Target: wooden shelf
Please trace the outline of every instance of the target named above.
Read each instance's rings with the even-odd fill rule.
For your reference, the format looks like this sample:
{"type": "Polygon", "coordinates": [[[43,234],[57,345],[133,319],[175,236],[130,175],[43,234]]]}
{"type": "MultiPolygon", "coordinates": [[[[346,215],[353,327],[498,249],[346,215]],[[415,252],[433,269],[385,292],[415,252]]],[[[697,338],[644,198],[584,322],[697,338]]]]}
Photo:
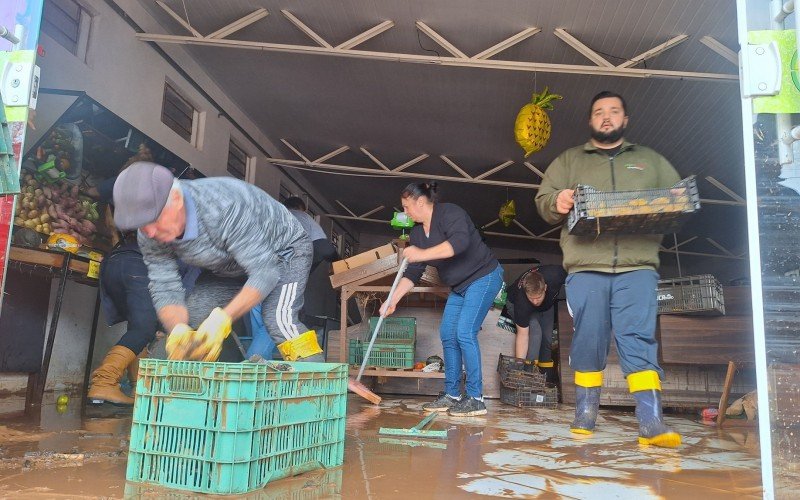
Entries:
{"type": "MultiPolygon", "coordinates": [[[[64,261],[65,256],[64,252],[22,247],[11,245],[8,257],[9,261],[15,261],[35,266],[41,266],[53,275],[59,273],[64,261]]],[[[89,270],[89,259],[72,254],[69,264],[69,279],[80,282],[93,285],[97,285],[97,279],[86,276],[89,270]]]]}
{"type": "MultiPolygon", "coordinates": [[[[362,376],[365,377],[387,377],[410,378],[444,379],[446,375],[442,372],[431,372],[411,371],[399,370],[377,369],[366,369],[362,376]]],[[[350,369],[350,376],[357,376],[359,371],[358,369],[350,369]]]]}

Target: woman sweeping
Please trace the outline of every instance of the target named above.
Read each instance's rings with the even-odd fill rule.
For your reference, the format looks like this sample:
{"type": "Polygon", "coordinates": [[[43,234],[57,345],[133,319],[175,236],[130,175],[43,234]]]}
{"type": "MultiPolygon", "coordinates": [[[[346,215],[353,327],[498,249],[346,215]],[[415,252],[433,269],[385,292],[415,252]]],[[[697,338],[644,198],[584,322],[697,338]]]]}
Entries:
{"type": "Polygon", "coordinates": [[[433,183],[411,183],[401,192],[401,202],[405,213],[418,224],[410,231],[410,247],[405,248],[403,255],[410,263],[390,303],[381,305],[381,313],[387,316],[393,313],[398,302],[419,282],[426,265],[435,266],[441,280],[452,288],[447,300],[440,328],[445,368],[445,391],[438,399],[422,406],[425,411],[447,412],[453,416],[472,416],[483,415],[487,412],[482,393],[481,355],[477,336],[483,321],[502,284],[503,270],[489,248],[483,242],[474,224],[466,212],[457,205],[437,202],[437,185],[433,183]],[[466,395],[461,395],[460,378],[462,363],[466,372],[466,395]]]}

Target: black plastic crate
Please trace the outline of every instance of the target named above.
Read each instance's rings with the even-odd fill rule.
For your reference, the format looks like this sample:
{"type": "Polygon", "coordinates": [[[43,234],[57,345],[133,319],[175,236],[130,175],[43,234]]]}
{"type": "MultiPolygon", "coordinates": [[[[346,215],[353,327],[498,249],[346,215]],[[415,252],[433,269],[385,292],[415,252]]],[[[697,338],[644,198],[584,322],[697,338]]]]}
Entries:
{"type": "Polygon", "coordinates": [[[558,404],[558,388],[552,387],[541,389],[510,388],[501,384],[500,391],[500,399],[503,403],[518,407],[525,407],[556,408],[558,404]]]}
{"type": "Polygon", "coordinates": [[[659,280],[657,296],[658,300],[658,314],[664,314],[721,315],[725,314],[724,298],[721,285],[713,275],[701,275],[659,280]]]}
{"type": "Polygon", "coordinates": [[[519,371],[533,373],[535,368],[533,361],[500,354],[498,362],[497,370],[500,375],[501,380],[507,377],[510,371],[519,371]]]}
{"type": "Polygon", "coordinates": [[[591,186],[578,185],[575,191],[573,208],[568,215],[568,232],[573,235],[595,235],[605,232],[628,234],[666,234],[675,232],[696,212],[700,210],[700,199],[695,177],[691,176],[681,181],[670,188],[627,191],[603,192],[591,186]]]}
{"type": "Polygon", "coordinates": [[[546,376],[538,371],[532,361],[525,359],[508,356],[500,354],[497,368],[501,385],[510,388],[544,389],[546,382],[546,376]]]}
{"type": "Polygon", "coordinates": [[[512,370],[507,373],[505,377],[501,377],[500,382],[502,386],[509,388],[521,388],[534,390],[543,389],[546,387],[546,375],[543,374],[536,371],[532,373],[515,370],[512,370]]]}

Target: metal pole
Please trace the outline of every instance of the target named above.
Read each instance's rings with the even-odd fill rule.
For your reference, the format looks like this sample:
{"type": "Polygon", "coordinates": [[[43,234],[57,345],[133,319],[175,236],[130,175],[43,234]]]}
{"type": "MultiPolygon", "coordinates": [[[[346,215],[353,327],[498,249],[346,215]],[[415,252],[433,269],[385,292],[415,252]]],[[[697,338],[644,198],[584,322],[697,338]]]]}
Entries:
{"type": "Polygon", "coordinates": [[[682,277],[682,274],[680,260],[680,256],[676,234],[677,233],[673,233],[673,238],[675,247],[675,253],[679,277],[682,277]]]}
{"type": "Polygon", "coordinates": [[[91,332],[89,341],[82,388],[83,390],[82,400],[84,404],[87,397],[89,380],[91,373],[95,343],[99,318],[100,304],[100,288],[98,283],[94,309],[91,332]]]}
{"type": "Polygon", "coordinates": [[[32,404],[36,405],[40,405],[42,401],[51,359],[55,338],[57,328],[67,280],[67,276],[72,256],[70,252],[65,252],[61,268],[59,286],[55,302],[52,316],[41,370],[38,376],[37,385],[33,398],[32,404]]]}

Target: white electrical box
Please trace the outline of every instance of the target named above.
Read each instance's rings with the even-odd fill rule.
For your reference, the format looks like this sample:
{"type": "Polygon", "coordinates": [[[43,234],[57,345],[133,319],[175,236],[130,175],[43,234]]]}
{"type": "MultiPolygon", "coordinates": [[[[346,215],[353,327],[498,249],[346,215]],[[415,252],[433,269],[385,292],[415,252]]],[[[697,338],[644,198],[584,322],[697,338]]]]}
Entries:
{"type": "Polygon", "coordinates": [[[770,96],[779,94],[781,87],[781,61],[779,49],[777,42],[773,41],[766,44],[747,44],[741,52],[741,92],[743,97],[770,96]]]}
{"type": "Polygon", "coordinates": [[[2,74],[0,80],[0,93],[2,93],[4,102],[6,106],[26,106],[35,110],[38,96],[40,73],[40,68],[33,63],[11,62],[7,62],[2,69],[2,74]]]}

